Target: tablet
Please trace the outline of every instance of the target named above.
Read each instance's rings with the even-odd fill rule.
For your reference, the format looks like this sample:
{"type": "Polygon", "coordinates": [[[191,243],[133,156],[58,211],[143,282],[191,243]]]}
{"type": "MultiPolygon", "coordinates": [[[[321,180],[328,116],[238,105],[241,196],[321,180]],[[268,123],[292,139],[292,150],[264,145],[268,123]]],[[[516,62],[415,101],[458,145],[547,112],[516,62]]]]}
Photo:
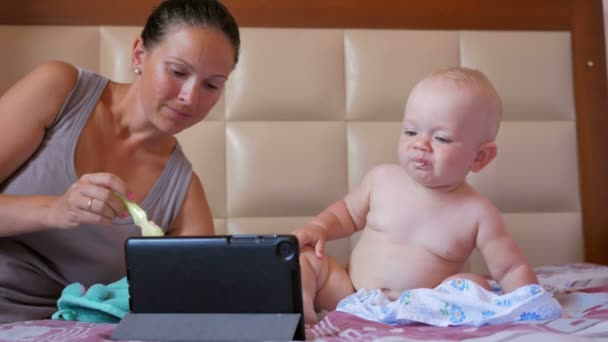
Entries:
{"type": "Polygon", "coordinates": [[[217,313],[224,314],[239,313],[274,313],[301,314],[298,334],[303,336],[302,300],[298,242],[294,235],[231,235],[227,236],[193,237],[135,237],[127,240],[125,246],[127,277],[129,283],[130,307],[132,313],[217,313]]]}

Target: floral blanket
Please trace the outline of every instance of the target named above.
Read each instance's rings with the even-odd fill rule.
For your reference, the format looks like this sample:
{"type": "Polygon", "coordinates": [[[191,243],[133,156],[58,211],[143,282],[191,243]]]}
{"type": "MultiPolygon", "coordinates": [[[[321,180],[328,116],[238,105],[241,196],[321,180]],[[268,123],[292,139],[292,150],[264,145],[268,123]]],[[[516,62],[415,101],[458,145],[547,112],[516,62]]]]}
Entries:
{"type": "Polygon", "coordinates": [[[431,289],[422,288],[405,291],[394,301],[389,300],[382,291],[362,289],[342,300],[337,306],[337,310],[355,315],[368,320],[390,324],[424,323],[436,326],[447,326],[464,325],[473,326],[492,325],[532,320],[549,320],[559,318],[563,309],[553,295],[537,284],[524,286],[509,293],[503,295],[499,288],[497,292],[490,291],[467,279],[454,279],[431,289]]]}

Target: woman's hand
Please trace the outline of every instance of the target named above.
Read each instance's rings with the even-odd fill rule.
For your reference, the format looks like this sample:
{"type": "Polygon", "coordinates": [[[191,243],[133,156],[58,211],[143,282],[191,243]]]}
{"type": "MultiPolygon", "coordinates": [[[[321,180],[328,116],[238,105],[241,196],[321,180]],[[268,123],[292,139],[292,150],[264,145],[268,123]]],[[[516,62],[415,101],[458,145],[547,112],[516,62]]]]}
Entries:
{"type": "Polygon", "coordinates": [[[66,192],[61,196],[55,198],[48,206],[48,220],[49,226],[65,229],[73,228],[81,224],[111,224],[112,220],[117,217],[126,217],[127,210],[113,193],[118,192],[122,194],[126,194],[126,198],[133,199],[132,195],[128,190],[125,183],[118,177],[109,173],[84,174],[79,180],[72,184],[66,192]]]}
{"type": "Polygon", "coordinates": [[[296,236],[298,240],[300,248],[305,245],[310,245],[314,247],[316,256],[320,258],[323,257],[325,246],[327,239],[327,230],[318,224],[310,223],[293,231],[292,234],[296,236]]]}

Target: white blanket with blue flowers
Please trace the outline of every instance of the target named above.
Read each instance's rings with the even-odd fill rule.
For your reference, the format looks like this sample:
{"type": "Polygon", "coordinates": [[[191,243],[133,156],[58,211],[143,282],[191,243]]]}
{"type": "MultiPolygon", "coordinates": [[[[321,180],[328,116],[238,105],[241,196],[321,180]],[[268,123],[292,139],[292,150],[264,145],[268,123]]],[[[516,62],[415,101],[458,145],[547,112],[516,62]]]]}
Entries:
{"type": "Polygon", "coordinates": [[[488,291],[474,282],[468,280],[456,279],[441,284],[433,289],[414,289],[403,292],[397,300],[391,302],[381,290],[370,290],[362,289],[342,300],[337,306],[337,310],[353,314],[365,319],[390,324],[401,324],[419,322],[437,326],[465,325],[478,326],[487,324],[491,325],[521,321],[554,319],[560,317],[562,308],[558,301],[548,292],[538,285],[526,285],[507,294],[500,294],[488,291]]]}

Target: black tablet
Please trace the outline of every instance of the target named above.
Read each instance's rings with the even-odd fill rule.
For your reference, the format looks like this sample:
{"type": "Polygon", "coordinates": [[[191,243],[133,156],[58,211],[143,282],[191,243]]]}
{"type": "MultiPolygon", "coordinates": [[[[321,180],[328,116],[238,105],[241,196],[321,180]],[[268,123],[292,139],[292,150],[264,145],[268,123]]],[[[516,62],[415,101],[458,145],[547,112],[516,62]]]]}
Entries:
{"type": "Polygon", "coordinates": [[[127,277],[129,282],[130,308],[132,313],[175,313],[180,314],[197,313],[239,314],[248,313],[273,313],[290,314],[297,313],[302,314],[295,340],[304,338],[298,241],[293,235],[234,235],[229,236],[195,237],[140,237],[128,239],[125,246],[126,254],[127,277]]]}

